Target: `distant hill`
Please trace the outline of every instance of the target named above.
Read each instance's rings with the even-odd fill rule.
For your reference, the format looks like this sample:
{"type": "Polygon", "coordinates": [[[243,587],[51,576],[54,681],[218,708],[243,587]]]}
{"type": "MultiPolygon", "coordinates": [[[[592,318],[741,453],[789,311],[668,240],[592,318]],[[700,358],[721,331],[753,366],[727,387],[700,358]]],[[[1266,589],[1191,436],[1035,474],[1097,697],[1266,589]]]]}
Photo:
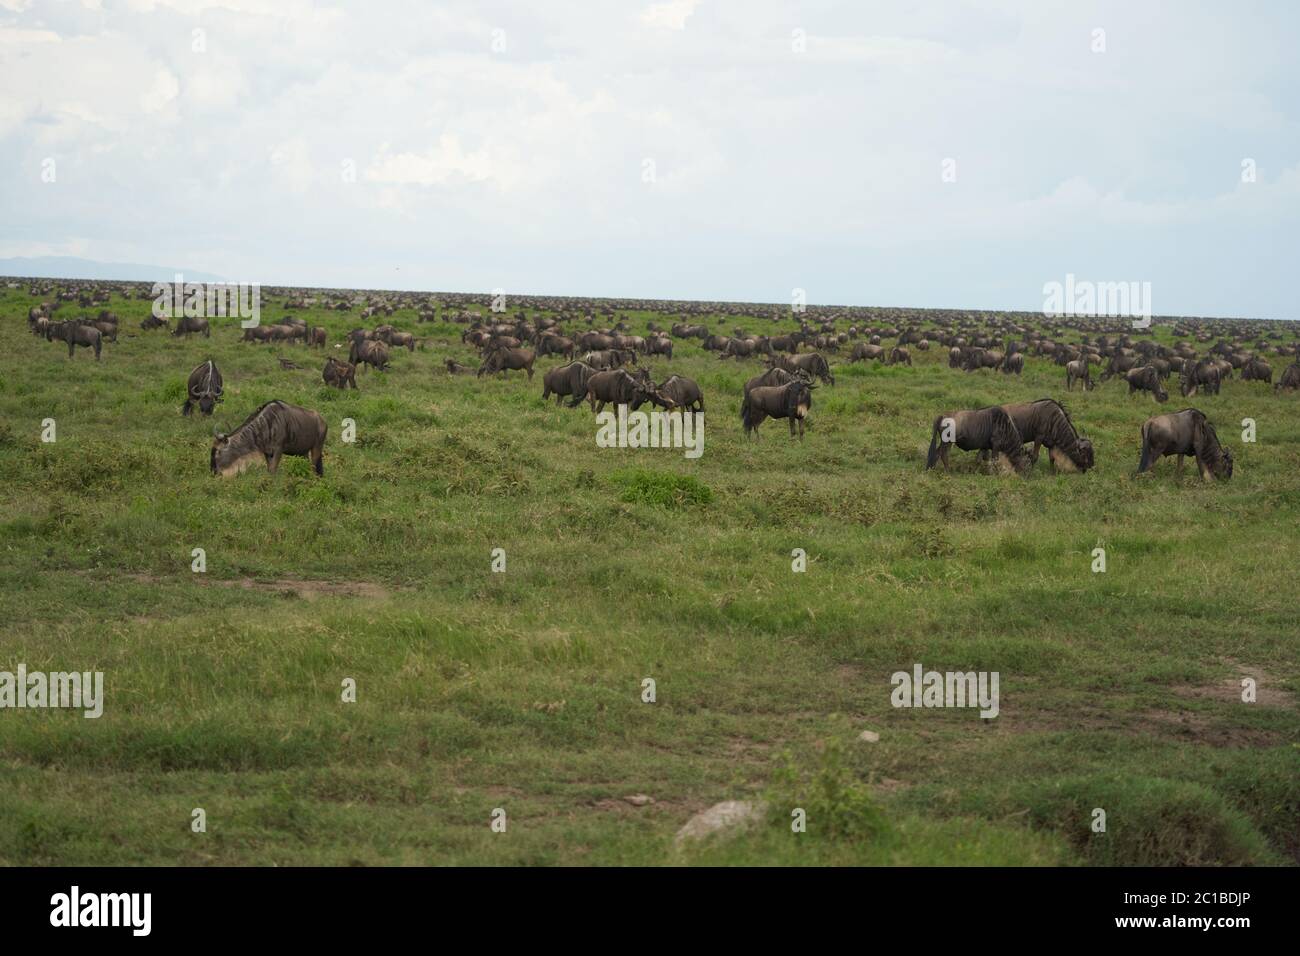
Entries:
{"type": "Polygon", "coordinates": [[[224,282],[224,277],[209,273],[178,268],[129,263],[109,263],[74,257],[57,256],[0,258],[0,277],[43,277],[47,278],[134,281],[171,281],[179,271],[187,280],[201,282],[224,282]]]}

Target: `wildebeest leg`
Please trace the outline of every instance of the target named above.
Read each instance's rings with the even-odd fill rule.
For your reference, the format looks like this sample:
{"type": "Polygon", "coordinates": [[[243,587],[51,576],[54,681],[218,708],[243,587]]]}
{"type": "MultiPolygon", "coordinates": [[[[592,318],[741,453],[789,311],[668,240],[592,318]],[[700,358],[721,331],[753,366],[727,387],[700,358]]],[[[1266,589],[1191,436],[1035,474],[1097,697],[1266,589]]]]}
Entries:
{"type": "Polygon", "coordinates": [[[73,340],[69,338],[69,357],[70,359],[74,357],[75,344],[73,340]]]}
{"type": "Polygon", "coordinates": [[[182,412],[183,416],[189,416],[192,411],[192,400],[188,398],[187,399],[182,408],[182,412]]]}
{"type": "Polygon", "coordinates": [[[940,445],[939,456],[945,471],[949,471],[949,452],[951,445],[946,443],[940,445]]]}
{"type": "Polygon", "coordinates": [[[271,474],[275,474],[278,469],[282,455],[282,451],[277,451],[266,455],[268,471],[271,474]]]}
{"type": "Polygon", "coordinates": [[[1184,460],[1185,456],[1182,454],[1177,455],[1177,474],[1181,479],[1184,469],[1184,460]]]}
{"type": "Polygon", "coordinates": [[[318,476],[323,476],[323,445],[318,445],[312,449],[309,456],[312,462],[315,471],[318,476]]]}

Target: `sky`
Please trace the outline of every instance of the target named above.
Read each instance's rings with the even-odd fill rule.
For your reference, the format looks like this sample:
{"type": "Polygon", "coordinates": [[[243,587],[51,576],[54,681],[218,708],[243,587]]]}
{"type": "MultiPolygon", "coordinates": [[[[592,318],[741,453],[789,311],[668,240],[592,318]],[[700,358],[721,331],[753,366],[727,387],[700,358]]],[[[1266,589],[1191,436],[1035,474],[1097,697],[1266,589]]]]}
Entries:
{"type": "Polygon", "coordinates": [[[995,0],[808,2],[765,0],[549,0],[545,3],[261,0],[0,0],[0,257],[73,256],[107,262],[168,264],[260,284],[775,302],[802,288],[809,303],[1041,311],[1049,282],[1149,282],[1155,313],[1300,319],[1300,298],[1293,294],[1300,207],[1300,3],[1274,2],[995,0]]]}

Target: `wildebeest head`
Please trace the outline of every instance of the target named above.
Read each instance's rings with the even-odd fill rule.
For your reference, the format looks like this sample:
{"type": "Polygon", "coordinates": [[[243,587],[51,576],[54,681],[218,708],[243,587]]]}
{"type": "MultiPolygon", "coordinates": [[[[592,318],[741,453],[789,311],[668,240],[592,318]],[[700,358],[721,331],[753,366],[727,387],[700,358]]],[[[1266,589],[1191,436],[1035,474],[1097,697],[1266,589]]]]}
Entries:
{"type": "Polygon", "coordinates": [[[198,404],[202,414],[207,415],[211,415],[219,398],[218,396],[210,392],[206,392],[199,396],[198,404]]]}
{"type": "Polygon", "coordinates": [[[232,445],[230,436],[214,428],[214,438],[210,453],[210,466],[212,474],[227,477],[237,476],[253,464],[259,456],[255,449],[249,449],[232,445]]]}

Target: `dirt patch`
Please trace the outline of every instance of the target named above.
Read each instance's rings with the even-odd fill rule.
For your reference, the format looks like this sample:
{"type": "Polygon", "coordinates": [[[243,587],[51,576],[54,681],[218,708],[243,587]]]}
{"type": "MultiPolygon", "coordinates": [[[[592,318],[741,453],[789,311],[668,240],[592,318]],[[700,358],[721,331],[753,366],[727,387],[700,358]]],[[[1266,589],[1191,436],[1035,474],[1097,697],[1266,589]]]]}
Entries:
{"type": "Polygon", "coordinates": [[[1176,685],[1171,690],[1179,696],[1190,699],[1202,699],[1234,704],[1242,704],[1243,679],[1250,678],[1255,682],[1255,706],[1293,708],[1296,704],[1295,697],[1280,687],[1281,682],[1258,667],[1229,660],[1224,662],[1233,675],[1207,685],[1176,685]]]}
{"type": "MultiPolygon", "coordinates": [[[[324,596],[351,597],[374,599],[387,599],[393,594],[390,589],[372,582],[356,581],[327,581],[290,578],[257,580],[252,578],[230,579],[217,579],[195,574],[190,577],[198,586],[236,588],[291,596],[310,601],[324,596]]],[[[132,580],[152,584],[175,582],[176,577],[136,573],[125,575],[132,580]]]]}
{"type": "Polygon", "coordinates": [[[1266,747],[1278,744],[1282,739],[1280,734],[1263,730],[1235,726],[1215,721],[1203,715],[1181,711],[1155,710],[1142,713],[1139,728],[1159,728],[1165,732],[1188,737],[1194,742],[1219,747],[1266,747]]]}

